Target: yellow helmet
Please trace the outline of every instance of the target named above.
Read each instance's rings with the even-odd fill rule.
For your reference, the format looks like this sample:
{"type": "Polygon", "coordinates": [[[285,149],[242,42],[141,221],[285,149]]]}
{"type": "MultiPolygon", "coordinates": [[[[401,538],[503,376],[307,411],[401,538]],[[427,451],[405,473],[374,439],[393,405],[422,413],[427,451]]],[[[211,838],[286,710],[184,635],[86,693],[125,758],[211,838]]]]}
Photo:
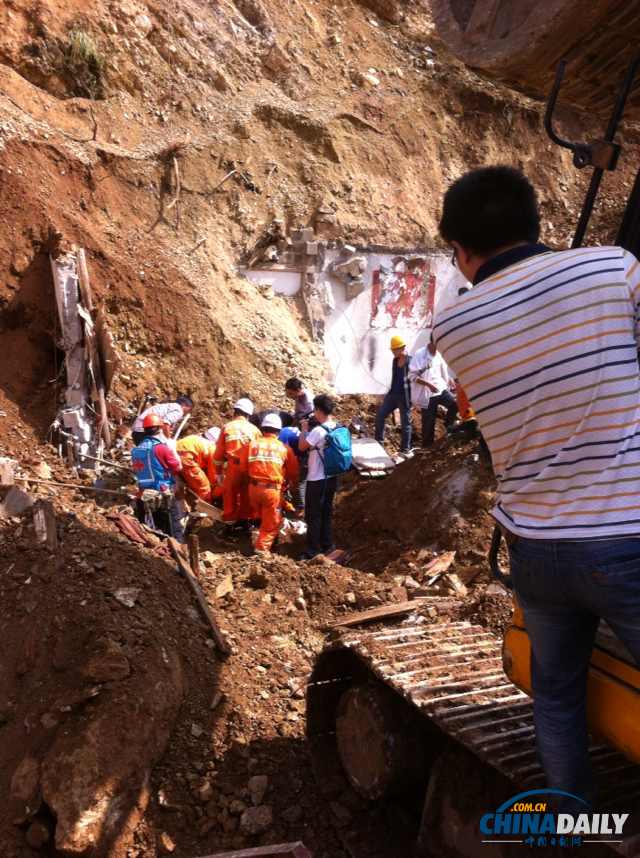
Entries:
{"type": "Polygon", "coordinates": [[[394,335],[391,337],[390,346],[391,350],[403,348],[407,345],[403,337],[399,335],[394,335]]]}

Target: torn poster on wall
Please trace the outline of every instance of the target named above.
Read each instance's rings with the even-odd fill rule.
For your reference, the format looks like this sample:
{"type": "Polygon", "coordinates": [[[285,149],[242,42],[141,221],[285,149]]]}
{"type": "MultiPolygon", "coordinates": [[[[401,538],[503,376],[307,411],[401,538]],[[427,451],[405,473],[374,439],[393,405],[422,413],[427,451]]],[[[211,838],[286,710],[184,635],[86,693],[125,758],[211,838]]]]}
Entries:
{"type": "Polygon", "coordinates": [[[410,352],[426,344],[437,308],[456,301],[458,288],[466,282],[451,264],[449,256],[438,251],[421,253],[370,250],[347,247],[327,248],[313,273],[275,267],[245,270],[245,275],[255,283],[271,286],[276,293],[304,297],[313,332],[324,342],[325,353],[332,370],[332,383],[339,394],[379,394],[387,391],[390,381],[392,355],[389,348],[390,336],[398,333],[405,338],[410,352]],[[325,296],[320,306],[309,306],[305,290],[300,291],[303,280],[307,286],[311,274],[316,292],[325,296]]]}
{"type": "Polygon", "coordinates": [[[389,346],[391,335],[398,334],[404,338],[410,352],[427,344],[437,308],[456,299],[461,277],[451,265],[448,255],[435,253],[429,254],[366,253],[367,268],[363,276],[365,289],[353,299],[349,299],[342,288],[334,289],[336,308],[325,323],[325,352],[334,373],[333,384],[340,394],[358,393],[377,394],[387,391],[390,381],[392,356],[389,346]]]}

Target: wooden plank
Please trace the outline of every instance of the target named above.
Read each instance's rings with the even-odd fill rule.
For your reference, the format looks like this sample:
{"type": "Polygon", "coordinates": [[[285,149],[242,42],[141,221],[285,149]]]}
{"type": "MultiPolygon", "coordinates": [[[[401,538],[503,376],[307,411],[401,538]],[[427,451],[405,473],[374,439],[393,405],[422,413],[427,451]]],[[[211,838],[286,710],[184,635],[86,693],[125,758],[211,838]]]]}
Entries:
{"type": "Polygon", "coordinates": [[[314,858],[302,842],[298,841],[293,843],[267,846],[262,846],[204,856],[201,858],[314,858]]]}
{"type": "Polygon", "coordinates": [[[36,541],[40,544],[45,545],[50,552],[56,552],[58,545],[57,526],[54,506],[51,501],[43,499],[38,499],[33,506],[33,518],[36,537],[36,541]]]}
{"type": "Polygon", "coordinates": [[[355,612],[343,619],[336,621],[324,628],[332,629],[352,626],[398,616],[413,612],[426,602],[431,601],[426,597],[422,597],[409,601],[390,604],[360,612],[355,612]]]}
{"type": "Polygon", "coordinates": [[[425,566],[422,572],[422,576],[428,576],[427,586],[430,586],[438,580],[449,569],[456,557],[456,551],[446,552],[435,558],[425,566]]]}
{"type": "Polygon", "coordinates": [[[468,595],[468,589],[456,573],[447,573],[445,576],[445,580],[450,583],[450,584],[458,595],[463,598],[468,595]]]}
{"type": "Polygon", "coordinates": [[[189,556],[191,568],[197,578],[201,578],[201,573],[199,557],[199,536],[195,533],[190,533],[187,539],[187,542],[189,550],[189,556]]]}
{"type": "Polygon", "coordinates": [[[79,248],[76,253],[78,273],[79,287],[83,303],[88,311],[92,312],[94,308],[93,298],[88,271],[85,252],[83,248],[79,248]]]}
{"type": "Polygon", "coordinates": [[[98,350],[106,393],[110,390],[115,376],[121,364],[121,357],[115,345],[113,335],[109,329],[105,313],[101,307],[95,315],[95,324],[98,350]]]}
{"type": "Polygon", "coordinates": [[[179,570],[191,588],[196,598],[199,607],[206,621],[210,626],[214,640],[218,649],[223,656],[227,656],[231,654],[231,649],[217,623],[204,594],[198,582],[189,565],[184,558],[180,546],[176,540],[170,537],[168,541],[173,555],[178,564],[179,570]]]}

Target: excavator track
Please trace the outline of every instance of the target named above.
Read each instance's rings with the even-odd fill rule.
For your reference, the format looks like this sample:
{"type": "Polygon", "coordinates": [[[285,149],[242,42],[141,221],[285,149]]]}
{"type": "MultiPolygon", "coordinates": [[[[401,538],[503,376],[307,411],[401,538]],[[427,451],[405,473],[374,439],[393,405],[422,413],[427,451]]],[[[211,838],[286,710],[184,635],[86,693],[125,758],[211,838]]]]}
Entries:
{"type": "MultiPolygon", "coordinates": [[[[530,698],[511,683],[502,669],[502,641],[483,627],[466,622],[423,624],[410,622],[373,631],[345,632],[329,643],[317,660],[307,692],[307,728],[317,780],[330,796],[347,795],[336,727],[342,701],[350,689],[379,683],[392,692],[396,700],[402,701],[408,715],[419,716],[427,731],[425,741],[437,752],[446,743],[455,743],[503,777],[511,793],[544,785],[544,780],[535,749],[532,704],[530,698]]],[[[415,851],[415,843],[409,843],[409,824],[401,823],[403,842],[388,836],[393,820],[386,819],[380,802],[361,802],[348,825],[343,821],[344,843],[354,858],[388,858],[432,853],[415,851]]],[[[640,767],[604,744],[592,744],[591,755],[602,810],[625,810],[640,803],[640,767]]],[[[413,826],[412,838],[418,837],[420,824],[413,826]]],[[[477,817],[492,808],[480,805],[477,817]]],[[[404,799],[400,797],[400,816],[404,799]]],[[[351,786],[359,787],[351,777],[351,786]]]]}

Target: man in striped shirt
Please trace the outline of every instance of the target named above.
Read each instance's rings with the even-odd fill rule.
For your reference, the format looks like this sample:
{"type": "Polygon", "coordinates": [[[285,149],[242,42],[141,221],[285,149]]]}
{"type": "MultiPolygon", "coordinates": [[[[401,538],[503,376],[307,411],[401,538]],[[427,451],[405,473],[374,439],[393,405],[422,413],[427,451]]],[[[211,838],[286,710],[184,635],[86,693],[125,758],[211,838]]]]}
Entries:
{"type": "Polygon", "coordinates": [[[539,222],[535,192],[523,174],[507,167],[490,167],[468,173],[452,185],[445,195],[440,232],[453,249],[455,263],[475,288],[438,314],[433,333],[438,348],[466,391],[492,455],[498,486],[494,515],[508,539],[513,584],[524,615],[532,646],[532,674],[537,744],[550,786],[591,800],[591,780],[587,751],[586,686],[588,666],[599,619],[604,617],[640,663],[640,388],[638,367],[640,268],[633,255],[619,247],[594,247],[554,252],[538,242],[539,222]]]}

